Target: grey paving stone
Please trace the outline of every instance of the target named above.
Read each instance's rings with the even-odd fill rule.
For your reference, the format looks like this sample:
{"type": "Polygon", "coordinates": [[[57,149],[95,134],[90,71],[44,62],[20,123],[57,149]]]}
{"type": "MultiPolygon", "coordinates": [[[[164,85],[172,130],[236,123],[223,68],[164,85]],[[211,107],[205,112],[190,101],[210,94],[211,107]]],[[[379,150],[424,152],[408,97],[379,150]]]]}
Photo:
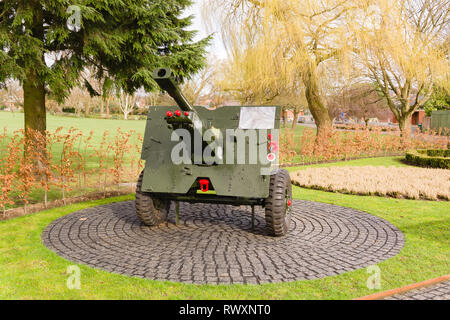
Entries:
{"type": "Polygon", "coordinates": [[[253,284],[285,282],[325,277],[363,268],[396,255],[404,245],[404,235],[387,221],[357,210],[327,204],[296,200],[293,204],[293,219],[288,236],[277,238],[267,235],[263,208],[256,209],[255,228],[251,228],[251,208],[201,204],[180,203],[180,225],[175,227],[175,215],[173,208],[169,216],[169,223],[151,228],[142,225],[135,214],[134,201],[115,203],[87,209],[67,215],[51,223],[42,234],[42,241],[50,249],[69,260],[76,261],[104,270],[151,279],[203,284],[249,283],[253,284]]]}

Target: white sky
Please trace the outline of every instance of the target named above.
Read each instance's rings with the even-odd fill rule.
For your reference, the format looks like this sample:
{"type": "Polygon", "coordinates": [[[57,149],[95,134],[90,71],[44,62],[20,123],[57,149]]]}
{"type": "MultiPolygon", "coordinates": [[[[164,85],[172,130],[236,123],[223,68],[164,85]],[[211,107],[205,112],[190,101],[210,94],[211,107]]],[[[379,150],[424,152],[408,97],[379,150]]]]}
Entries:
{"type": "MultiPolygon", "coordinates": [[[[197,41],[207,36],[208,34],[204,25],[202,19],[201,7],[203,2],[209,0],[195,0],[193,6],[187,9],[185,13],[188,15],[193,14],[194,18],[191,30],[197,30],[198,32],[196,39],[197,41]]],[[[207,49],[208,52],[213,55],[220,59],[226,58],[226,51],[222,43],[218,34],[214,34],[214,39],[211,44],[207,49]]],[[[215,29],[213,32],[217,32],[215,29]]]]}

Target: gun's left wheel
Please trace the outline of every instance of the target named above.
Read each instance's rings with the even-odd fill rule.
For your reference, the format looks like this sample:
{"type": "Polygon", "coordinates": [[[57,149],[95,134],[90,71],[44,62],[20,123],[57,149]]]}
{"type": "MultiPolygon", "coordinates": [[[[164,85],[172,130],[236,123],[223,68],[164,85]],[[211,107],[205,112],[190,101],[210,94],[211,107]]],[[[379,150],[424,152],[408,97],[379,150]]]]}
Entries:
{"type": "Polygon", "coordinates": [[[290,226],[292,214],[292,187],[289,172],[283,169],[282,169],[271,175],[270,180],[269,196],[266,200],[265,212],[266,224],[270,233],[274,236],[278,237],[286,235],[288,233],[290,226]]]}
{"type": "Polygon", "coordinates": [[[144,174],[143,170],[140,175],[137,183],[136,192],[136,199],[135,204],[136,208],[136,212],[139,218],[144,225],[149,226],[156,226],[161,224],[167,221],[168,216],[170,208],[170,201],[153,197],[151,193],[145,192],[142,191],[142,183],[144,174]]]}

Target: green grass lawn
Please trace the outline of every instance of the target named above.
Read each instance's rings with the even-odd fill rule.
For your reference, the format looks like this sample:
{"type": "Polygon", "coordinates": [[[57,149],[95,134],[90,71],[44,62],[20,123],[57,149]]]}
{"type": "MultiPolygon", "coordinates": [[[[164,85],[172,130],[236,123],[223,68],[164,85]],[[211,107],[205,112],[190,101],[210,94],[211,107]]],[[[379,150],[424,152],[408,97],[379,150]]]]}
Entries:
{"type": "MultiPolygon", "coordinates": [[[[118,127],[125,131],[135,130],[138,133],[144,134],[146,120],[120,120],[100,119],[69,117],[65,117],[55,116],[47,114],[47,129],[52,132],[60,127],[67,129],[74,127],[81,130],[87,136],[91,130],[94,131],[93,142],[95,144],[100,144],[103,133],[107,130],[111,133],[115,133],[118,127]]],[[[0,112],[0,128],[7,127],[9,132],[16,130],[24,128],[24,113],[0,112]]]]}
{"type": "MultiPolygon", "coordinates": [[[[146,120],[124,120],[102,119],[85,118],[53,116],[48,114],[47,117],[47,128],[49,131],[53,131],[59,127],[67,128],[74,127],[83,131],[87,135],[92,129],[94,132],[94,142],[100,143],[104,131],[116,132],[119,127],[125,131],[133,130],[144,135],[146,120]]],[[[7,127],[9,131],[21,129],[24,127],[24,114],[0,111],[0,128],[7,127]]],[[[300,137],[305,129],[305,127],[298,124],[294,130],[293,129],[295,137],[300,137]]],[[[286,130],[292,132],[291,125],[289,123],[286,130]]]]}
{"type": "MultiPolygon", "coordinates": [[[[304,126],[300,124],[296,125],[295,129],[292,129],[291,126],[293,124],[288,124],[284,129],[282,124],[281,123],[282,129],[288,132],[292,132],[294,133],[294,137],[300,137],[303,133],[308,127],[304,126]]],[[[315,131],[317,130],[314,128],[310,128],[315,131]]]]}
{"type": "MultiPolygon", "coordinates": [[[[119,127],[123,131],[127,132],[134,130],[136,134],[131,137],[130,142],[131,145],[138,143],[137,138],[137,132],[144,136],[146,120],[117,120],[68,117],[62,117],[47,115],[47,128],[50,132],[54,132],[59,127],[63,127],[63,133],[73,127],[82,131],[85,137],[89,136],[90,132],[93,131],[93,136],[91,142],[91,146],[87,152],[91,157],[87,159],[87,168],[95,168],[98,164],[98,158],[93,152],[100,146],[104,132],[109,130],[109,140],[113,140],[119,127]]],[[[6,127],[9,133],[23,128],[23,113],[0,112],[0,130],[6,127]]],[[[52,152],[54,159],[59,159],[62,148],[62,144],[58,144],[53,147],[52,152]]],[[[84,152],[82,143],[79,151],[84,152]]],[[[74,148],[78,148],[77,144],[74,148]]],[[[126,158],[129,156],[127,152],[126,158]]]]}
{"type": "MultiPolygon", "coordinates": [[[[133,199],[133,195],[110,199],[72,205],[6,221],[0,222],[0,299],[349,299],[399,287],[450,273],[450,219],[448,202],[401,200],[386,198],[337,194],[293,187],[294,198],[328,203],[362,210],[391,222],[405,234],[406,242],[405,246],[398,255],[378,264],[381,270],[381,290],[369,290],[366,286],[369,275],[366,269],[354,271],[328,278],[288,283],[256,285],[194,285],[155,281],[118,275],[81,265],[81,290],[70,290],[65,286],[68,277],[66,273],[67,267],[75,264],[60,257],[42,245],[40,236],[45,227],[54,220],[77,210],[108,203],[133,199]]],[[[389,165],[402,165],[396,158],[358,160],[344,163],[346,165],[366,165],[375,163],[389,165]]],[[[342,163],[329,165],[338,166],[342,163]]]]}

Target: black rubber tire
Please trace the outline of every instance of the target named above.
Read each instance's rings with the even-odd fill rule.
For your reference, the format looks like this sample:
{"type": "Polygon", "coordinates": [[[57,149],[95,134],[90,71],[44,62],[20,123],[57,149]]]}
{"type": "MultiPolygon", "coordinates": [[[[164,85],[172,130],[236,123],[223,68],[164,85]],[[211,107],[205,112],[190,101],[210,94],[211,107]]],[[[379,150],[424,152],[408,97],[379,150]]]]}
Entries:
{"type": "Polygon", "coordinates": [[[270,234],[277,237],[283,236],[288,233],[290,227],[292,212],[292,187],[290,177],[288,171],[281,169],[271,175],[269,195],[265,202],[265,218],[267,227],[270,234]],[[288,205],[289,200],[291,205],[288,205]]]}
{"type": "Polygon", "coordinates": [[[170,208],[170,201],[151,197],[151,193],[143,192],[141,190],[144,172],[143,170],[139,177],[136,188],[136,199],[135,203],[136,211],[137,215],[143,224],[147,226],[157,226],[167,221],[168,216],[170,208]]]}

